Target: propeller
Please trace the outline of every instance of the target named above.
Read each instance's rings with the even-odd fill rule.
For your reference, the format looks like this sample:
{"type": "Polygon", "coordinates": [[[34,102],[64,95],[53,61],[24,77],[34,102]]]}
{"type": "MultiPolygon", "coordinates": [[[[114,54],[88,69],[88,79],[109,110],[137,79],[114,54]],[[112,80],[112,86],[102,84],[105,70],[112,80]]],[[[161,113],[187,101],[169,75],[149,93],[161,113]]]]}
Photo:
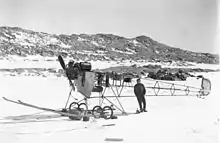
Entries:
{"type": "Polygon", "coordinates": [[[60,63],[62,68],[66,71],[66,68],[65,63],[61,55],[60,56],[59,54],[58,59],[60,63]]]}
{"type": "MultiPolygon", "coordinates": [[[[69,81],[69,83],[72,88],[69,94],[69,96],[67,102],[66,102],[64,110],[66,110],[67,105],[69,101],[71,94],[72,89],[74,92],[75,90],[75,85],[74,87],[73,83],[67,74],[66,75],[66,76],[69,81]]],[[[66,73],[67,73],[66,70],[66,66],[64,61],[61,55],[59,55],[58,58],[59,61],[61,66],[65,72],[66,73]]]]}
{"type": "MultiPolygon", "coordinates": [[[[58,58],[59,61],[61,66],[65,72],[66,74],[66,66],[64,61],[61,55],[59,55],[58,58]]],[[[73,90],[75,90],[75,88],[71,80],[67,74],[66,75],[66,76],[68,79],[71,86],[72,86],[73,90]]]]}

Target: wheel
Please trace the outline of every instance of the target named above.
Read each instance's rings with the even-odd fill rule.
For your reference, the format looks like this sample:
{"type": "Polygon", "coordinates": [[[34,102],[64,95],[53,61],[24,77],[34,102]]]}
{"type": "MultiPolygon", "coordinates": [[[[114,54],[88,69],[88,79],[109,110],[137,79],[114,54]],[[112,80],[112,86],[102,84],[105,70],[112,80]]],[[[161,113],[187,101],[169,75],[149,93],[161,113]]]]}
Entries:
{"type": "Polygon", "coordinates": [[[79,108],[79,104],[76,102],[72,102],[69,106],[69,110],[74,109],[78,109],[79,108]]]}
{"type": "Polygon", "coordinates": [[[97,105],[98,106],[95,106],[92,110],[92,115],[96,118],[100,118],[102,114],[103,110],[102,107],[97,105]]]}
{"type": "Polygon", "coordinates": [[[105,119],[111,119],[113,115],[113,109],[109,106],[105,106],[103,109],[103,115],[105,119]]]}
{"type": "Polygon", "coordinates": [[[79,110],[82,111],[86,111],[88,108],[86,104],[84,103],[80,103],[78,106],[79,110]]]}

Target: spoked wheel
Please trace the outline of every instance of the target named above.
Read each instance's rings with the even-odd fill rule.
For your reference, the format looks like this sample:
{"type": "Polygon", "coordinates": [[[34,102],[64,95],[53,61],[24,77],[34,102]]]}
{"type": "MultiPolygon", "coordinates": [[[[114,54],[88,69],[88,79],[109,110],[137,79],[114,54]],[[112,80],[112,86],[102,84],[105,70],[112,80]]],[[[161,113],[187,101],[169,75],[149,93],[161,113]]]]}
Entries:
{"type": "Polygon", "coordinates": [[[88,109],[88,105],[87,107],[86,103],[80,103],[78,107],[78,110],[82,113],[87,115],[85,116],[83,116],[83,121],[89,121],[90,117],[88,115],[87,117],[88,109]]]}
{"type": "Polygon", "coordinates": [[[69,110],[74,109],[78,109],[79,108],[79,104],[76,102],[72,102],[69,106],[69,110]]]}
{"type": "Polygon", "coordinates": [[[79,104],[76,102],[72,102],[69,106],[69,111],[67,111],[75,116],[70,116],[68,117],[72,120],[81,120],[82,116],[81,118],[81,111],[79,109],[79,104]]]}
{"type": "Polygon", "coordinates": [[[92,110],[92,115],[96,118],[100,118],[102,115],[103,111],[102,107],[97,105],[98,106],[95,106],[92,110]]]}
{"type": "Polygon", "coordinates": [[[109,106],[105,106],[103,109],[103,115],[105,119],[111,119],[113,115],[113,109],[109,106]]]}
{"type": "Polygon", "coordinates": [[[80,103],[78,106],[79,110],[82,111],[86,111],[88,108],[86,104],[84,103],[80,103]]]}

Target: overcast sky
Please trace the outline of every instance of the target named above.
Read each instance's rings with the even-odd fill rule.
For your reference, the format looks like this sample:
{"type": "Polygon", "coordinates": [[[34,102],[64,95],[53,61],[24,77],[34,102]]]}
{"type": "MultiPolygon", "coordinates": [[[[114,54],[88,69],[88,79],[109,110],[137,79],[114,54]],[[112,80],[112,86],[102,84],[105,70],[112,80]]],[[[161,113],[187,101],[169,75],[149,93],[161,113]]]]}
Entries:
{"type": "Polygon", "coordinates": [[[199,52],[207,52],[211,53],[219,51],[214,45],[214,40],[217,33],[217,0],[0,0],[0,26],[14,26],[37,31],[58,34],[76,34],[85,33],[89,34],[104,33],[109,33],[131,38],[141,35],[151,36],[154,40],[183,49],[199,52]]]}

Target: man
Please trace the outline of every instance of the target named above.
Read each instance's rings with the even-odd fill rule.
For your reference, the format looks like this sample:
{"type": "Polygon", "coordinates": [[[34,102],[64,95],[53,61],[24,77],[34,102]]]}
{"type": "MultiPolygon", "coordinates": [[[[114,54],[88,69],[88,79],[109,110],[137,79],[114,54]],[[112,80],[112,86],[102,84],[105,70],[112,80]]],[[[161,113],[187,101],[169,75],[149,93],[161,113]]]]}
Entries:
{"type": "Polygon", "coordinates": [[[146,90],[144,86],[141,82],[140,77],[138,80],[137,78],[137,83],[134,87],[134,92],[137,98],[140,109],[140,111],[136,111],[140,113],[141,112],[147,112],[146,109],[146,105],[145,96],[146,90]],[[143,104],[143,109],[142,106],[142,102],[143,104]]]}

